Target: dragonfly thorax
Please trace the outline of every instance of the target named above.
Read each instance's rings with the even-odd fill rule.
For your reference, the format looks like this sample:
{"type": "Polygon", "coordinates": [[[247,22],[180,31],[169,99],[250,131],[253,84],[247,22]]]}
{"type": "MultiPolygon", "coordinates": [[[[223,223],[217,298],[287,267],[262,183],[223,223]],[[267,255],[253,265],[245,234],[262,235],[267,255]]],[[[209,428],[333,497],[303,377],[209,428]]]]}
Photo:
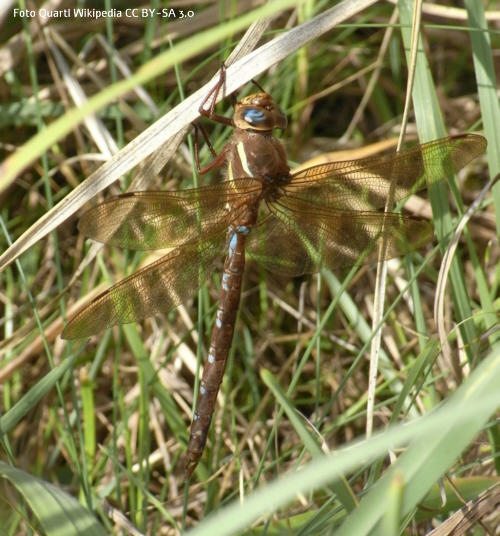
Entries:
{"type": "Polygon", "coordinates": [[[284,149],[280,141],[269,132],[260,132],[237,129],[234,133],[227,153],[228,173],[229,178],[254,178],[263,183],[264,189],[275,183],[283,184],[283,178],[289,178],[289,167],[284,149]]]}

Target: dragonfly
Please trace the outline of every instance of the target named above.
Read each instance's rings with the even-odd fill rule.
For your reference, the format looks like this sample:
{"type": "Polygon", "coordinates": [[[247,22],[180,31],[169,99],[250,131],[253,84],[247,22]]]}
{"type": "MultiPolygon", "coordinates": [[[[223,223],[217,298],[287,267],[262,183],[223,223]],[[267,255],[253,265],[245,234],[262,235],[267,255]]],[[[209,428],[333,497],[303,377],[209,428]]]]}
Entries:
{"type": "Polygon", "coordinates": [[[284,147],[273,131],[287,128],[287,118],[271,96],[255,83],[260,91],[237,100],[233,96],[233,117],[215,114],[215,101],[225,82],[225,71],[222,67],[219,79],[198,108],[201,115],[233,128],[233,136],[217,155],[203,129],[203,134],[214,159],[206,168],[200,168],[196,142],[196,164],[201,174],[225,165],[225,180],[196,188],[173,191],[141,191],[118,195],[88,210],[80,219],[78,231],[96,241],[134,250],[172,249],[164,256],[110,287],[69,320],[62,334],[65,339],[85,338],[112,326],[141,320],[160,312],[167,312],[188,300],[204,281],[210,280],[218,261],[225,255],[216,314],[191,425],[185,465],[186,477],[190,477],[202,456],[232,341],[240,299],[246,258],[254,259],[269,270],[291,277],[318,272],[322,267],[339,268],[380,260],[379,249],[384,259],[400,256],[430,241],[434,233],[431,224],[424,219],[384,210],[388,199],[395,203],[459,170],[486,149],[486,139],[476,134],[461,134],[426,143],[386,158],[380,156],[348,161],[336,161],[312,166],[297,172],[290,171],[284,147]]]}

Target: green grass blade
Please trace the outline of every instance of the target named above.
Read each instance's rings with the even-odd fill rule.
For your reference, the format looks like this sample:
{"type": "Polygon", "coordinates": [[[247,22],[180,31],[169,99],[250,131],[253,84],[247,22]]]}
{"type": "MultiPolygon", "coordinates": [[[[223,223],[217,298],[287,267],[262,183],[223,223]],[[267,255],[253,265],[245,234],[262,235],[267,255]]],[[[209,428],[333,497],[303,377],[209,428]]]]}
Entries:
{"type": "MultiPolygon", "coordinates": [[[[416,74],[413,92],[413,101],[415,114],[420,140],[423,142],[445,136],[446,132],[440,109],[436,91],[421,39],[417,56],[416,74]]],[[[453,260],[450,272],[450,287],[456,310],[456,320],[459,325],[469,359],[471,359],[477,348],[477,332],[471,318],[472,314],[468,291],[465,282],[462,268],[456,256],[453,260]]],[[[429,192],[433,213],[433,221],[438,238],[441,244],[445,245],[453,230],[451,214],[445,185],[442,181],[429,186],[429,192]]],[[[403,0],[398,1],[400,15],[402,35],[407,51],[410,45],[412,13],[414,2],[403,0]]]]}
{"type": "Polygon", "coordinates": [[[335,532],[336,536],[367,536],[382,520],[385,510],[386,495],[395,471],[400,471],[405,483],[405,490],[402,506],[403,514],[415,507],[435,481],[453,462],[470,441],[481,429],[500,403],[498,380],[500,376],[500,345],[497,345],[446,404],[428,416],[412,423],[395,427],[366,441],[361,441],[338,450],[334,455],[315,459],[300,470],[286,475],[270,484],[247,496],[244,503],[235,502],[205,520],[203,524],[187,533],[191,536],[200,536],[216,534],[220,536],[229,535],[244,529],[261,516],[266,515],[286,505],[300,493],[306,493],[329,483],[343,474],[367,463],[386,453],[388,449],[404,445],[413,440],[411,447],[400,459],[379,481],[362,500],[359,506],[346,520],[340,529],[335,532]]]}
{"type": "Polygon", "coordinates": [[[73,366],[75,360],[75,356],[64,360],[61,364],[57,366],[49,372],[21,398],[5,415],[0,418],[0,429],[2,434],[8,433],[41,399],[45,395],[54,387],[56,383],[69,368],[73,366]]]}
{"type": "Polygon", "coordinates": [[[10,466],[0,461],[0,475],[14,486],[29,506],[38,520],[45,533],[51,536],[104,536],[108,534],[94,516],[75,499],[57,487],[16,468],[10,466]]]}

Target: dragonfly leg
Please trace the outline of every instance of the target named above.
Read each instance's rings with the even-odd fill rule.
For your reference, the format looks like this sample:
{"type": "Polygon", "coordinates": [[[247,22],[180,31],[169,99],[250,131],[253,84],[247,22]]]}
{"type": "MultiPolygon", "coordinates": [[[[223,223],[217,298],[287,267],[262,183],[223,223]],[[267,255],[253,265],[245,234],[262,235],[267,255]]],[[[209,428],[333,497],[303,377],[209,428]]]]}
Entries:
{"type": "MultiPolygon", "coordinates": [[[[211,170],[224,164],[226,159],[226,152],[225,148],[218,156],[203,126],[193,123],[195,131],[195,160],[198,173],[204,174],[211,170]],[[213,157],[213,161],[203,168],[200,167],[199,158],[199,133],[200,131],[213,157]]],[[[215,86],[209,92],[202,102],[199,108],[200,114],[214,121],[230,126],[234,126],[233,120],[224,116],[215,113],[215,106],[218,95],[221,89],[225,87],[226,74],[225,76],[226,69],[224,63],[222,63],[220,71],[219,79],[215,86]],[[205,110],[205,106],[211,98],[211,102],[209,108],[205,110]]]]}
{"type": "MultiPolygon", "coordinates": [[[[234,123],[233,119],[215,113],[215,107],[220,90],[225,87],[226,74],[226,69],[224,63],[222,63],[220,71],[219,79],[215,85],[203,100],[199,108],[199,113],[205,117],[217,122],[234,127],[234,123]],[[208,110],[205,106],[210,99],[212,99],[208,110]]],[[[225,88],[222,93],[225,94],[225,88]]]]}
{"type": "Polygon", "coordinates": [[[208,172],[213,169],[221,166],[225,164],[226,159],[227,155],[227,146],[222,150],[220,154],[217,154],[208,138],[207,134],[203,127],[194,123],[193,122],[193,126],[195,130],[195,138],[194,142],[195,160],[196,166],[198,173],[202,175],[208,172]],[[203,137],[214,159],[206,166],[202,168],[200,167],[199,158],[199,139],[198,132],[201,131],[203,137]]]}

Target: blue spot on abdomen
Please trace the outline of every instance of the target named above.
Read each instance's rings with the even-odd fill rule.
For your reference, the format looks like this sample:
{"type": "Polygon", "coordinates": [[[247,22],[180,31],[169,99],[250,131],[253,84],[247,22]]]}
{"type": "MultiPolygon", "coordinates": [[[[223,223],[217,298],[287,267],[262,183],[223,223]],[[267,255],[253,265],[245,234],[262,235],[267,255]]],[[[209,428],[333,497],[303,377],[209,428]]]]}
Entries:
{"type": "Polygon", "coordinates": [[[234,250],[236,246],[237,242],[237,235],[232,229],[231,231],[231,235],[229,243],[229,248],[228,253],[229,257],[232,257],[234,253],[234,250]]]}

